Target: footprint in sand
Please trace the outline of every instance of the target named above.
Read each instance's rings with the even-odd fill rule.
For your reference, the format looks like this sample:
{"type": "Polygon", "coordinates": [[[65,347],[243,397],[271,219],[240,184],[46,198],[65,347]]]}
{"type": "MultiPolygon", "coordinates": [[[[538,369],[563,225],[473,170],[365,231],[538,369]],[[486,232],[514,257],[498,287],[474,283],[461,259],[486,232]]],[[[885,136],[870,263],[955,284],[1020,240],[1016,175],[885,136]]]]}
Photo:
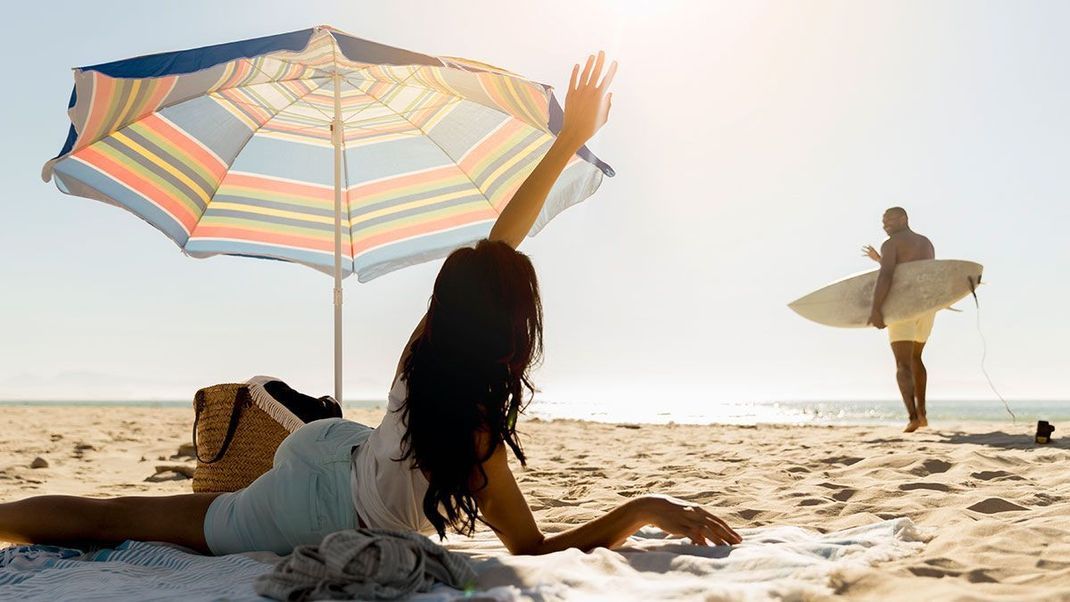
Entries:
{"type": "Polygon", "coordinates": [[[1044,493],[1036,493],[1030,501],[1030,505],[1044,507],[1064,500],[1063,496],[1052,495],[1044,493]]]}
{"type": "Polygon", "coordinates": [[[1029,509],[997,497],[989,498],[967,507],[968,510],[986,514],[992,514],[1011,511],[1024,511],[1029,509]]]}
{"type": "Polygon", "coordinates": [[[571,499],[578,499],[582,498],[586,496],[590,493],[591,488],[586,485],[581,485],[570,488],[566,492],[564,497],[571,499]]]}
{"type": "Polygon", "coordinates": [[[962,569],[965,567],[959,562],[949,558],[938,557],[924,560],[925,564],[946,569],[962,569]]]}
{"type": "Polygon", "coordinates": [[[998,581],[987,574],[984,569],[976,569],[966,572],[958,570],[951,570],[929,566],[917,566],[907,568],[912,574],[922,577],[940,578],[947,577],[956,577],[963,576],[968,581],[972,583],[996,583],[998,581]]]}
{"type": "Polygon", "coordinates": [[[864,459],[860,457],[844,456],[838,456],[836,457],[831,457],[820,460],[822,462],[828,464],[841,464],[846,466],[850,466],[864,459]]]}
{"type": "Polygon", "coordinates": [[[923,490],[929,490],[941,492],[948,492],[952,490],[951,486],[941,483],[935,483],[917,482],[915,483],[910,483],[899,485],[899,489],[903,491],[909,491],[922,489],[923,490]]]}
{"type": "Polygon", "coordinates": [[[968,572],[965,576],[968,581],[972,583],[998,583],[998,580],[988,575],[985,569],[975,569],[968,572]]]}
{"type": "Polygon", "coordinates": [[[917,476],[922,477],[947,472],[953,465],[946,461],[935,459],[929,459],[924,461],[919,465],[907,471],[917,476]]]}
{"type": "Polygon", "coordinates": [[[971,477],[984,481],[1000,479],[1001,480],[1025,480],[1025,478],[1013,473],[1001,470],[993,470],[991,471],[983,471],[971,473],[971,477]]]}
{"type": "Polygon", "coordinates": [[[852,498],[857,492],[857,489],[847,488],[842,489],[842,490],[832,494],[831,497],[835,500],[841,502],[845,502],[852,498]]]}
{"type": "Polygon", "coordinates": [[[962,571],[953,570],[949,570],[941,568],[929,566],[916,566],[908,568],[909,572],[916,576],[933,578],[956,577],[960,575],[962,571]]]}
{"type": "Polygon", "coordinates": [[[706,504],[715,505],[716,501],[723,492],[722,491],[704,490],[705,491],[689,492],[681,492],[676,494],[675,496],[686,501],[693,502],[700,504],[706,504]]]}
{"type": "Polygon", "coordinates": [[[555,498],[541,498],[543,499],[534,500],[541,510],[548,507],[556,507],[575,506],[577,502],[563,500],[555,498]]]}

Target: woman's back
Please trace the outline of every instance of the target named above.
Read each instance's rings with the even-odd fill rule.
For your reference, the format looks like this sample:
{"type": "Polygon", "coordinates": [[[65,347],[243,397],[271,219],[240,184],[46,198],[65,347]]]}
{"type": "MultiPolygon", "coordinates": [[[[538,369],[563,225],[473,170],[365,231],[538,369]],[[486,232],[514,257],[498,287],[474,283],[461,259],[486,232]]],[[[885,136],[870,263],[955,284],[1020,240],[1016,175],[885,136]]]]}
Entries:
{"type": "Polygon", "coordinates": [[[411,459],[397,461],[403,454],[401,444],[405,430],[401,409],[407,395],[407,390],[404,380],[399,376],[389,394],[386,414],[379,425],[365,443],[354,452],[351,480],[354,501],[358,515],[367,527],[413,531],[430,534],[436,530],[423,514],[422,505],[429,483],[421,471],[411,467],[411,459]]]}

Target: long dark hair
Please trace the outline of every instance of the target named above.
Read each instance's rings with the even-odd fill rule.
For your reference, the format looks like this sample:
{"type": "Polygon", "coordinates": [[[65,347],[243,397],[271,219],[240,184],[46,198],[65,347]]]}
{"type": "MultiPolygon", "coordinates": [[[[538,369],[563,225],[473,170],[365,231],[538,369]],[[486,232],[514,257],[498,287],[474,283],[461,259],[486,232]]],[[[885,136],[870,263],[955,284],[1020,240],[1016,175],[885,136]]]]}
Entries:
{"type": "Polygon", "coordinates": [[[527,463],[516,432],[516,418],[526,405],[523,389],[532,395],[535,390],[529,379],[529,369],[542,361],[542,308],[535,270],[528,257],[502,242],[483,239],[474,247],[459,248],[447,257],[437,277],[423,333],[414,340],[402,370],[409,394],[400,410],[407,427],[402,440],[402,460],[411,459],[415,468],[429,472],[429,487],[423,501],[423,512],[442,538],[448,525],[460,534],[471,535],[479,517],[474,493],[487,485],[487,475],[481,466],[504,441],[523,466],[527,463]],[[477,447],[476,433],[482,431],[490,445],[482,450],[477,447]],[[473,488],[469,480],[477,467],[483,482],[473,488]]]}

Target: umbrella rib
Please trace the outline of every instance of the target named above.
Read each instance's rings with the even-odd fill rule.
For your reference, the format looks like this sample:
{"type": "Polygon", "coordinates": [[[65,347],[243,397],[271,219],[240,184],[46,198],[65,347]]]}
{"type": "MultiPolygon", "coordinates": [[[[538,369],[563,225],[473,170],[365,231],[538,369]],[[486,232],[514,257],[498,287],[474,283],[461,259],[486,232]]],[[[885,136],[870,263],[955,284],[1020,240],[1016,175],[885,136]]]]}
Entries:
{"type": "Polygon", "coordinates": [[[423,138],[431,141],[448,158],[453,161],[457,168],[469,181],[482,197],[495,214],[500,214],[483,190],[449,153],[436,141],[426,132],[402,114],[396,111],[374,95],[365,92],[363,93],[405,121],[422,134],[423,138]]]}
{"type": "MultiPolygon", "coordinates": [[[[237,100],[227,97],[226,102],[233,105],[262,109],[266,106],[263,103],[249,102],[237,100]]],[[[302,132],[307,131],[322,131],[322,129],[325,124],[317,121],[314,125],[299,127],[295,127],[294,130],[302,132]]],[[[296,98],[287,105],[279,110],[279,113],[296,103],[301,99],[296,98]]],[[[271,117],[274,118],[278,113],[277,113],[271,117]]]]}
{"type": "MultiPolygon", "coordinates": [[[[454,94],[454,97],[462,101],[466,101],[491,110],[496,112],[508,118],[516,119],[528,127],[542,131],[546,133],[551,133],[548,129],[537,128],[531,124],[518,118],[514,115],[505,111],[499,106],[491,104],[487,104],[462,96],[454,94]]],[[[392,82],[392,85],[401,86],[426,90],[448,96],[451,95],[441,90],[417,84],[408,83],[404,83],[413,76],[415,72],[399,82],[392,82]]],[[[358,89],[355,82],[346,79],[358,89]]]]}
{"type": "MultiPolygon", "coordinates": [[[[324,113],[320,108],[309,102],[304,100],[304,96],[298,96],[297,99],[312,107],[319,112],[326,118],[328,122],[332,122],[334,118],[324,113]]],[[[260,82],[263,83],[276,83],[279,81],[289,81],[287,80],[275,80],[254,63],[252,67],[269,79],[267,82],[260,82]]],[[[309,91],[309,93],[323,87],[324,83],[309,91]]],[[[309,81],[314,81],[316,78],[310,76],[309,81]]],[[[287,109],[295,103],[292,103],[286,107],[287,109]]],[[[293,78],[298,80],[302,78],[293,78]]]]}
{"type": "MultiPolygon", "coordinates": [[[[359,85],[349,79],[348,75],[342,78],[357,90],[358,90],[363,94],[368,96],[378,101],[379,99],[361,89],[359,85]]],[[[347,119],[343,120],[343,125],[347,124],[347,123],[369,107],[367,106],[363,107],[348,117],[347,119]]],[[[419,68],[416,68],[407,76],[396,85],[402,85],[416,74],[419,68]]]]}
{"type": "MultiPolygon", "coordinates": [[[[204,211],[202,211],[197,222],[187,235],[186,244],[192,238],[194,233],[207,212],[208,207],[211,203],[219,189],[219,186],[230,172],[234,161],[239,157],[244,149],[256,135],[265,125],[287,109],[297,103],[301,99],[298,97],[285,106],[280,108],[276,113],[253,129],[250,135],[237,151],[234,156],[231,163],[227,165],[227,172],[220,180],[212,194],[212,197],[206,202],[204,211]]],[[[185,251],[185,243],[181,246],[185,251]]]]}

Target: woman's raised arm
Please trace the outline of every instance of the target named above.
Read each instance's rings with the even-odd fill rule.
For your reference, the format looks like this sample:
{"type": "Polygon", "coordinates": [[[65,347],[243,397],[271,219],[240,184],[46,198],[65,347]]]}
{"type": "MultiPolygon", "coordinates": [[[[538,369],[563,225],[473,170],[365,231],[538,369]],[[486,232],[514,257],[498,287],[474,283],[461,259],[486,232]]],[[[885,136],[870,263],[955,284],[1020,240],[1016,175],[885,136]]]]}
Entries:
{"type": "Polygon", "coordinates": [[[505,242],[515,249],[527,234],[538,215],[551,189],[570,159],[598,130],[607,120],[613,94],[607,94],[607,90],[615,74],[617,65],[614,61],[599,83],[605,59],[604,52],[600,51],[597,57],[590,55],[581,75],[578,64],[574,66],[566,99],[562,128],[548,152],[516,192],[498,218],[487,238],[505,242]]]}

